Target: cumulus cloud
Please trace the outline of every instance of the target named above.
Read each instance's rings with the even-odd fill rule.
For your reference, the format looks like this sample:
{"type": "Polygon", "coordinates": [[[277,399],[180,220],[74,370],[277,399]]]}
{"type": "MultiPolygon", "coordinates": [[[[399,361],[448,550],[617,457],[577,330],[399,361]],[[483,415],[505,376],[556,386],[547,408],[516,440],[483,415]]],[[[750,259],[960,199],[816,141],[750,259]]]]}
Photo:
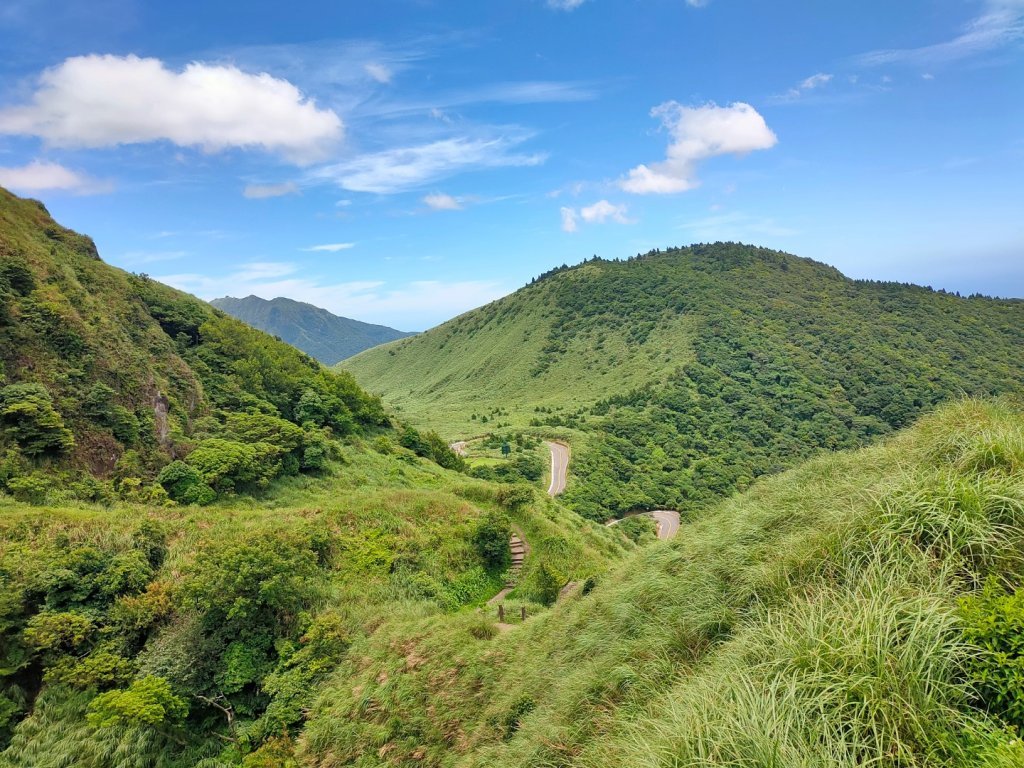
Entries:
{"type": "Polygon", "coordinates": [[[263,199],[283,196],[300,193],[298,185],[293,182],[287,182],[278,184],[250,184],[245,187],[242,194],[247,198],[254,199],[263,199]]]}
{"type": "Polygon", "coordinates": [[[344,243],[333,243],[316,245],[301,249],[301,250],[309,252],[338,252],[350,249],[354,247],[355,243],[348,242],[344,243]]]}
{"type": "Polygon", "coordinates": [[[108,181],[100,181],[55,163],[36,160],[20,167],[0,167],[0,185],[16,191],[31,193],[60,190],[80,194],[97,194],[113,191],[113,183],[108,181]]]}
{"type": "Polygon", "coordinates": [[[375,281],[336,282],[308,275],[308,267],[283,262],[257,262],[240,265],[230,272],[217,276],[188,273],[158,276],[156,279],[209,300],[224,295],[254,295],[269,299],[284,296],[319,306],[339,315],[409,330],[419,330],[496,299],[508,293],[508,289],[498,283],[489,281],[416,281],[398,284],[375,281]]]}
{"type": "Polygon", "coordinates": [[[462,201],[450,195],[442,193],[428,194],[422,198],[423,203],[433,210],[460,210],[464,207],[462,201]]]}
{"type": "Polygon", "coordinates": [[[562,219],[562,230],[568,232],[573,232],[577,231],[580,219],[585,223],[596,224],[602,224],[610,221],[622,224],[635,223],[627,215],[627,206],[623,204],[616,205],[603,198],[592,205],[581,207],[578,211],[571,207],[562,207],[560,211],[562,219]]]}
{"type": "Polygon", "coordinates": [[[364,65],[364,70],[369,77],[381,84],[386,84],[390,82],[393,76],[392,70],[384,64],[372,62],[364,65]]]}
{"type": "Polygon", "coordinates": [[[651,109],[651,117],[659,118],[671,137],[665,160],[651,165],[642,164],[630,170],[627,177],[619,181],[620,188],[635,194],[665,194],[682,192],[694,188],[699,183],[695,176],[697,163],[712,157],[728,154],[742,155],[755,150],[768,149],[777,144],[777,137],[768,127],[763,117],[749,104],[737,102],[725,107],[720,107],[713,103],[696,107],[685,107],[674,101],[669,101],[651,109]]]}
{"type": "Polygon", "coordinates": [[[476,168],[515,166],[534,166],[544,162],[546,156],[535,154],[517,154],[509,151],[521,140],[504,137],[486,139],[480,138],[456,137],[416,146],[392,149],[360,156],[345,162],[316,169],[312,174],[314,178],[333,181],[343,188],[352,191],[388,194],[414,189],[460,172],[476,168]]]}
{"type": "Polygon", "coordinates": [[[277,154],[299,164],[322,160],[343,135],[343,122],[332,110],[320,108],[291,83],[265,73],[251,74],[232,66],[192,62],[179,72],[169,69],[161,60],[134,56],[90,55],[70,58],[41,74],[36,90],[28,103],[0,110],[0,134],[36,135],[52,146],[93,148],[162,141],[215,153],[230,148],[256,149],[277,154]]]}
{"type": "Polygon", "coordinates": [[[957,36],[947,41],[920,47],[876,50],[857,56],[856,62],[865,66],[876,66],[901,63],[923,66],[952,62],[997,49],[1024,38],[1024,0],[985,0],[983,12],[968,23],[957,36]]]}

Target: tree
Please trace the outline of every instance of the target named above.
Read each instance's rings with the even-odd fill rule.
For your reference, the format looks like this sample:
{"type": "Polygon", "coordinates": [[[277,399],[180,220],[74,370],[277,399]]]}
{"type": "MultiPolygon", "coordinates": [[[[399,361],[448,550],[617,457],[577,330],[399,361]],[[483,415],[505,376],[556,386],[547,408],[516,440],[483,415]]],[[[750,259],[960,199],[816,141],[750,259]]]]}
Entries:
{"type": "Polygon", "coordinates": [[[511,535],[511,527],[509,519],[503,512],[489,512],[480,521],[474,533],[473,538],[474,545],[489,568],[501,570],[508,566],[510,559],[509,543],[511,535]]]}
{"type": "Polygon", "coordinates": [[[163,487],[171,499],[182,504],[194,504],[203,505],[208,504],[216,499],[216,493],[204,480],[197,469],[182,461],[177,460],[163,468],[157,478],[157,482],[163,487]]]}
{"type": "Polygon", "coordinates": [[[25,455],[34,457],[49,454],[68,453],[75,445],[73,433],[65,427],[61,415],[55,410],[50,393],[44,386],[34,383],[8,385],[0,391],[0,421],[4,426],[4,431],[18,444],[25,455]]]}
{"type": "Polygon", "coordinates": [[[542,561],[535,576],[534,586],[538,600],[546,605],[552,605],[557,599],[560,591],[566,580],[564,576],[547,563],[542,561]]]}

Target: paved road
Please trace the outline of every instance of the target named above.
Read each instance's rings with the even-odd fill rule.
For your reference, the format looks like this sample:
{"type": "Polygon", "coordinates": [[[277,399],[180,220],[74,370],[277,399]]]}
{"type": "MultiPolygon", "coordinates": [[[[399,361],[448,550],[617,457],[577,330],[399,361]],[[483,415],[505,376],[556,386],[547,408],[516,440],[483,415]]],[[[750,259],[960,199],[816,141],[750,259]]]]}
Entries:
{"type": "Polygon", "coordinates": [[[555,442],[545,441],[551,452],[551,481],[548,490],[549,496],[557,496],[564,492],[566,484],[567,472],[569,460],[569,449],[567,445],[555,442]]]}
{"type": "MultiPolygon", "coordinates": [[[[654,511],[638,513],[653,518],[656,523],[656,534],[658,539],[665,540],[673,538],[678,532],[680,523],[679,512],[671,510],[654,510],[654,511]]],[[[606,525],[614,525],[626,518],[620,518],[609,521],[606,525]]]]}

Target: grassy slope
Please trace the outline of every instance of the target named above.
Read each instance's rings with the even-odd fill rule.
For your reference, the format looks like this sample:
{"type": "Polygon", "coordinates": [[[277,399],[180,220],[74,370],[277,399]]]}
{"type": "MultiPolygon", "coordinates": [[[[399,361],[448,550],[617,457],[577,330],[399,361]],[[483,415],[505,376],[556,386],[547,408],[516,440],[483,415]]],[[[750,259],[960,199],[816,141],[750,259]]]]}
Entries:
{"type": "Polygon", "coordinates": [[[414,423],[426,425],[453,439],[480,434],[488,429],[470,416],[492,414],[491,420],[522,428],[537,416],[535,408],[551,408],[567,412],[586,407],[611,394],[625,392],[660,378],[690,358],[688,318],[669,318],[651,334],[648,344],[638,350],[628,342],[629,328],[591,328],[575,336],[543,372],[537,370],[558,317],[558,297],[560,290],[585,290],[588,282],[603,266],[587,265],[526,287],[519,292],[445,323],[421,335],[371,349],[339,364],[338,369],[350,371],[368,388],[384,395],[387,403],[414,423]]]}
{"type": "MultiPolygon", "coordinates": [[[[386,456],[368,450],[358,443],[347,446],[342,465],[331,477],[299,477],[281,481],[266,498],[223,501],[206,508],[86,507],[31,507],[0,498],[0,572],[8,597],[3,605],[3,626],[9,633],[24,608],[30,610],[39,582],[54,579],[47,563],[58,561],[66,551],[129,551],[142,521],[156,522],[166,533],[168,554],[149,585],[163,584],[171,596],[171,613],[144,630],[144,642],[133,659],[144,668],[150,658],[191,652],[186,646],[175,650],[175,631],[190,615],[189,598],[179,597],[180,588],[228,551],[260,542],[326,535],[330,553],[319,586],[311,593],[306,624],[325,627],[349,644],[409,619],[445,622],[452,611],[482,603],[502,585],[502,575],[485,572],[470,539],[483,512],[495,508],[495,486],[448,472],[399,448],[386,456]]],[[[220,754],[209,766],[233,765],[239,756],[212,733],[225,731],[212,710],[192,699],[192,719],[186,723],[187,747],[157,730],[142,728],[94,729],[84,721],[86,706],[98,691],[94,686],[80,690],[50,681],[43,684],[28,716],[15,728],[9,749],[0,753],[0,765],[74,765],[102,768],[116,752],[125,766],[189,766],[220,754]]],[[[587,524],[545,499],[512,513],[512,520],[535,545],[520,592],[528,598],[535,561],[543,559],[574,579],[602,572],[632,546],[616,533],[587,524]]],[[[239,725],[251,752],[267,737],[265,725],[243,715],[239,725]]],[[[310,660],[317,668],[314,685],[340,661],[325,655],[310,660]]],[[[290,700],[278,695],[268,712],[290,700]]],[[[311,697],[315,689],[306,684],[298,695],[311,697]]],[[[282,656],[279,671],[295,667],[282,656]]],[[[105,613],[90,613],[106,622],[105,613]]]]}
{"type": "Polygon", "coordinates": [[[961,670],[969,649],[959,631],[957,601],[991,573],[1019,584],[1024,520],[1024,415],[1018,407],[968,402],[946,408],[877,447],[819,458],[756,486],[683,527],[675,541],[646,548],[609,575],[588,596],[577,596],[497,638],[479,635],[470,615],[449,621],[409,620],[364,641],[325,689],[302,739],[300,752],[314,765],[529,766],[902,766],[1017,766],[1024,761],[1023,744],[979,710],[961,670]]]}

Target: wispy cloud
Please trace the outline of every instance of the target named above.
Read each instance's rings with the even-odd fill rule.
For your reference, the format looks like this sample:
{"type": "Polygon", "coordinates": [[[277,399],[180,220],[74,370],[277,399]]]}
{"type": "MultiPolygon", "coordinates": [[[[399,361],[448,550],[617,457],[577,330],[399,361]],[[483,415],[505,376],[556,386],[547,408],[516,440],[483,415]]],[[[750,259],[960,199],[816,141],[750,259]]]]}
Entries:
{"type": "Polygon", "coordinates": [[[393,76],[391,68],[379,62],[369,62],[364,65],[364,71],[374,80],[379,83],[384,84],[390,83],[393,76]]]}
{"type": "Polygon", "coordinates": [[[685,222],[676,228],[688,232],[687,236],[695,240],[706,242],[724,240],[733,241],[754,240],[765,237],[788,237],[798,235],[800,231],[778,224],[773,218],[746,214],[741,212],[725,212],[685,222]]]}
{"type": "Polygon", "coordinates": [[[546,158],[543,154],[525,154],[511,151],[527,137],[502,136],[495,138],[456,137],[416,146],[398,148],[362,155],[347,161],[315,169],[311,174],[311,179],[332,181],[346,190],[382,194],[388,194],[406,191],[431,184],[460,172],[482,168],[533,166],[543,163],[546,158]]]}
{"type": "Polygon", "coordinates": [[[93,148],[164,141],[213,153],[230,148],[257,149],[277,154],[300,164],[324,158],[343,137],[343,122],[333,110],[320,108],[293,84],[265,73],[251,74],[232,66],[194,62],[175,72],[158,59],[108,55],[89,55],[70,58],[41,74],[30,103],[0,109],[0,134],[40,136],[50,146],[93,148]]]}
{"type": "Polygon", "coordinates": [[[587,0],[547,0],[547,6],[552,9],[562,11],[570,11],[574,10],[583,4],[587,0]]]}
{"type": "Polygon", "coordinates": [[[300,190],[297,184],[293,182],[287,182],[276,184],[249,184],[243,190],[243,194],[246,198],[253,199],[262,199],[278,197],[294,194],[298,194],[300,190]]]}
{"type": "Polygon", "coordinates": [[[772,148],[777,142],[777,137],[768,127],[764,119],[751,105],[739,102],[723,108],[711,103],[696,107],[687,107],[670,100],[652,109],[651,116],[659,119],[672,137],[664,161],[649,165],[643,164],[632,169],[618,184],[625,191],[637,194],[666,194],[682,192],[697,187],[696,167],[699,162],[720,155],[731,154],[742,155],[752,151],[772,148]]]}
{"type": "Polygon", "coordinates": [[[189,273],[160,276],[156,279],[209,300],[226,295],[254,295],[269,299],[284,296],[325,308],[336,314],[405,329],[423,329],[424,322],[433,324],[496,299],[508,293],[508,288],[494,281],[415,281],[404,283],[390,283],[382,281],[335,282],[308,275],[308,269],[291,263],[261,262],[241,265],[236,269],[218,276],[189,273]]]}
{"type": "Polygon", "coordinates": [[[303,251],[310,252],[338,252],[351,249],[355,247],[355,243],[347,242],[343,243],[334,243],[316,245],[300,249],[303,251]]]}
{"type": "Polygon", "coordinates": [[[422,202],[429,208],[433,210],[461,210],[464,206],[462,200],[447,194],[441,193],[427,194],[422,198],[422,202]]]}
{"type": "Polygon", "coordinates": [[[35,160],[21,167],[0,167],[0,185],[17,191],[31,193],[46,191],[66,191],[78,195],[100,194],[113,191],[114,185],[112,181],[95,179],[56,163],[35,160]]]}
{"type": "Polygon", "coordinates": [[[883,49],[869,52],[855,58],[855,62],[864,66],[879,66],[895,64],[907,64],[917,66],[939,65],[964,59],[997,49],[1024,38],[1024,0],[985,0],[982,14],[969,21],[959,34],[947,41],[919,47],[883,49]]]}

